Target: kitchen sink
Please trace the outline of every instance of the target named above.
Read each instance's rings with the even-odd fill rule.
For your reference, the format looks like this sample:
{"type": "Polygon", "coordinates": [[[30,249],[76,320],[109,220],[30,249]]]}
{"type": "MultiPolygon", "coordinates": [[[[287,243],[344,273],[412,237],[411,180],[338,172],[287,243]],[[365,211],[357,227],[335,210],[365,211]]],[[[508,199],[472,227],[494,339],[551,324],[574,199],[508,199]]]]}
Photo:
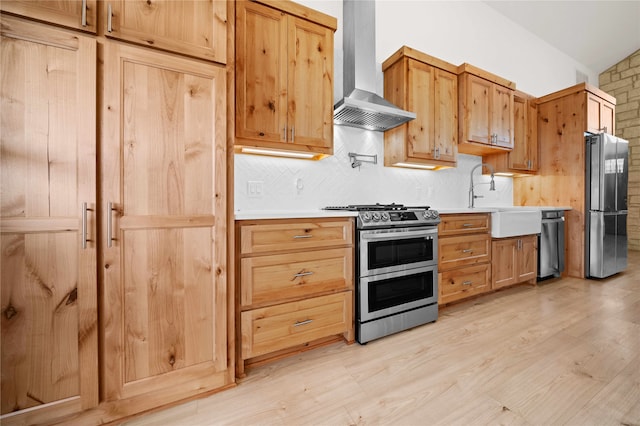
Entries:
{"type": "Polygon", "coordinates": [[[500,238],[524,235],[537,234],[541,232],[541,210],[529,210],[520,208],[516,209],[515,208],[496,211],[491,213],[491,234],[493,238],[500,238]]]}

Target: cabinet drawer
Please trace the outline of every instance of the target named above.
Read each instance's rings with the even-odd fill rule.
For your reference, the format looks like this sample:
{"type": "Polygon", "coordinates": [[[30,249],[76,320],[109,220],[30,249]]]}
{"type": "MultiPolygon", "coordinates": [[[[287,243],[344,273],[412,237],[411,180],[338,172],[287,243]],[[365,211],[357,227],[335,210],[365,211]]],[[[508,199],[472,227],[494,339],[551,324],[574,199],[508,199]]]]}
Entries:
{"type": "Polygon", "coordinates": [[[312,221],[263,223],[246,225],[241,225],[240,236],[241,254],[248,254],[316,248],[353,244],[353,220],[344,220],[342,221],[312,221]]]}
{"type": "Polygon", "coordinates": [[[341,248],[252,257],[241,259],[241,306],[247,306],[256,304],[275,303],[288,299],[306,297],[318,293],[336,290],[344,290],[353,288],[353,248],[341,248]]]}
{"type": "Polygon", "coordinates": [[[438,232],[439,236],[458,235],[460,234],[488,232],[490,231],[490,215],[485,213],[479,214],[474,213],[470,214],[448,215],[441,215],[441,222],[438,227],[438,232]]]}
{"type": "Polygon", "coordinates": [[[350,329],[353,319],[353,300],[351,290],[341,293],[324,296],[242,312],[241,316],[242,338],[242,358],[246,359],[294,346],[325,337],[346,332],[350,329]]]}
{"type": "Polygon", "coordinates": [[[458,269],[450,271],[441,272],[439,275],[439,303],[443,304],[468,297],[488,291],[490,288],[490,264],[482,264],[458,269]]]}
{"type": "Polygon", "coordinates": [[[442,238],[439,239],[439,264],[438,266],[440,270],[445,270],[461,266],[469,265],[486,262],[490,261],[490,250],[491,240],[489,234],[474,234],[472,235],[466,235],[442,238]]]}

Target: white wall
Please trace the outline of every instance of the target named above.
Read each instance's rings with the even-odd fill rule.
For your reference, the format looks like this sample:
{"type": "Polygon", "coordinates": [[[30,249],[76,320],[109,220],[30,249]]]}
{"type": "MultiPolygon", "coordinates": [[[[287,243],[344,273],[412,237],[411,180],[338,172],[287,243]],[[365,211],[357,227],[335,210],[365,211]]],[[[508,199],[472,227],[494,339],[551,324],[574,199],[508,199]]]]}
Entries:
{"type": "MultiPolygon", "coordinates": [[[[415,205],[429,205],[435,208],[467,207],[468,199],[469,177],[471,169],[482,161],[480,157],[460,154],[457,169],[430,171],[383,167],[383,134],[334,125],[334,156],[317,162],[235,154],[235,211],[272,210],[306,210],[325,206],[360,203],[393,202],[415,205]],[[348,159],[348,152],[378,155],[378,165],[366,164],[353,170],[348,159]],[[263,181],[264,194],[259,198],[248,197],[247,181],[263,181]]],[[[456,65],[466,62],[516,82],[517,88],[535,96],[540,96],[575,84],[575,70],[586,68],[481,2],[475,1],[403,1],[377,0],[376,5],[376,48],[378,93],[382,95],[383,79],[380,64],[401,46],[406,45],[456,65]]],[[[302,4],[338,18],[338,30],[335,37],[335,99],[342,97],[342,0],[297,0],[302,4]]],[[[487,184],[476,187],[476,193],[486,197],[475,202],[477,206],[512,205],[512,178],[496,178],[497,191],[489,193],[487,184]]],[[[475,171],[474,181],[487,182],[488,178],[475,171]]]]}

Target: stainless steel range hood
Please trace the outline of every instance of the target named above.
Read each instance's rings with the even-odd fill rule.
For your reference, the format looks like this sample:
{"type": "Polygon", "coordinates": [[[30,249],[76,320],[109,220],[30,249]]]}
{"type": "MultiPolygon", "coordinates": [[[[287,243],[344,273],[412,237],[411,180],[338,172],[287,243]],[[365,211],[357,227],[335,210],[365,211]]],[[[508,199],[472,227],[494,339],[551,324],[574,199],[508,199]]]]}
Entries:
{"type": "Polygon", "coordinates": [[[386,131],[416,118],[416,114],[399,108],[384,99],[375,93],[376,79],[375,42],[375,0],[343,0],[343,30],[344,34],[343,43],[344,54],[343,83],[345,97],[334,105],[334,124],[342,125],[377,131],[386,131]]]}

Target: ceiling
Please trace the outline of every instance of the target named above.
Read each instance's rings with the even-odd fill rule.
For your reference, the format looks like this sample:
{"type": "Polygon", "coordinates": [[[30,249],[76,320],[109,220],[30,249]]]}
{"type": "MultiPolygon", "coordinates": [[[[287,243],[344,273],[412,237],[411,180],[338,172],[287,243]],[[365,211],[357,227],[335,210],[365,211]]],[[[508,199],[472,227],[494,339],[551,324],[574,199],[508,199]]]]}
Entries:
{"type": "Polygon", "coordinates": [[[484,1],[487,5],[515,22],[598,74],[640,49],[640,0],[617,1],[613,0],[589,1],[562,1],[515,1],[484,1]]]}

